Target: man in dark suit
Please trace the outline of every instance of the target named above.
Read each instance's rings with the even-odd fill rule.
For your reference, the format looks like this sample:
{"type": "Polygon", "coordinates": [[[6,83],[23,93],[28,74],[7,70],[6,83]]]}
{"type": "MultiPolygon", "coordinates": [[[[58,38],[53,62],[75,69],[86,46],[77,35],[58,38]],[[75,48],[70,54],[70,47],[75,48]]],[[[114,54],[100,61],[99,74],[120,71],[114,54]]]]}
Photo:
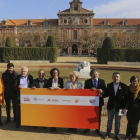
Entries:
{"type": "MultiPolygon", "coordinates": [[[[102,93],[103,95],[106,89],[105,81],[104,80],[99,78],[99,74],[100,74],[98,69],[92,69],[90,73],[91,79],[86,80],[85,83],[84,89],[89,89],[93,90],[93,91],[98,89],[100,94],[101,97],[101,95],[102,93]]],[[[104,105],[104,101],[102,97],[99,98],[99,129],[96,130],[96,132],[99,136],[103,136],[102,135],[100,131],[101,117],[102,106],[104,105]]],[[[83,132],[83,134],[85,134],[89,132],[91,130],[89,129],[85,129],[83,132]]]]}
{"type": "Polygon", "coordinates": [[[10,101],[12,100],[13,107],[14,121],[15,123],[16,121],[16,111],[15,106],[16,100],[15,91],[13,87],[14,82],[17,75],[18,75],[14,70],[14,64],[12,63],[8,63],[7,65],[7,69],[2,75],[2,79],[5,87],[4,96],[6,104],[6,107],[7,119],[5,123],[5,124],[9,124],[7,123],[11,122],[10,109],[10,105],[11,107],[10,101]]]}
{"type": "Polygon", "coordinates": [[[120,140],[121,140],[120,135],[119,137],[120,124],[121,116],[118,115],[119,109],[123,109],[124,114],[126,112],[127,104],[127,87],[124,83],[120,82],[120,73],[116,72],[115,71],[112,75],[113,82],[112,82],[107,85],[107,89],[105,93],[106,94],[103,94],[104,99],[105,97],[109,97],[107,106],[108,114],[107,132],[107,133],[104,137],[105,139],[110,137],[110,132],[111,134],[113,119],[115,115],[115,139],[120,140]]]}
{"type": "Polygon", "coordinates": [[[40,69],[38,73],[38,78],[34,80],[33,81],[32,89],[33,87],[34,89],[37,88],[48,88],[49,87],[48,82],[48,80],[44,78],[45,74],[45,71],[42,69],[40,69]]]}
{"type": "Polygon", "coordinates": [[[16,117],[17,115],[16,120],[17,125],[16,126],[17,128],[20,127],[20,89],[25,88],[31,88],[33,83],[33,78],[32,76],[28,74],[28,68],[25,66],[24,65],[21,69],[21,74],[17,76],[15,81],[14,86],[16,90],[17,94],[16,95],[17,100],[16,98],[16,112],[17,110],[16,117]]]}

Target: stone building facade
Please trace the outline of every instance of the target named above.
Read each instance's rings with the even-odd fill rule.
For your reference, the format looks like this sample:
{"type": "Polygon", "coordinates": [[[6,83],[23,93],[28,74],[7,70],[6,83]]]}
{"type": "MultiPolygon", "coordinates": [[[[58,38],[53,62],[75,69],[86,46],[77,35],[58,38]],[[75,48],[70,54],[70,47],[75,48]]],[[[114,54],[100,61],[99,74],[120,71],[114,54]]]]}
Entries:
{"type": "MultiPolygon", "coordinates": [[[[78,48],[79,37],[84,33],[88,33],[92,30],[97,33],[101,32],[107,35],[110,33],[121,32],[132,33],[136,33],[140,34],[140,19],[120,19],[94,18],[95,13],[94,13],[92,9],[91,11],[83,8],[82,5],[83,3],[79,0],[73,0],[73,1],[68,4],[70,4],[70,8],[63,11],[59,11],[57,15],[58,15],[58,19],[18,19],[14,20],[10,19],[1,21],[0,24],[0,34],[13,33],[15,34],[26,33],[30,32],[33,33],[40,31],[45,32],[49,32],[54,28],[59,28],[61,31],[63,35],[64,31],[69,37],[72,43],[68,50],[67,50],[69,54],[74,53],[76,53],[81,54],[82,52],[81,48],[78,48]]],[[[88,53],[90,53],[90,50],[88,50],[88,53]]]]}

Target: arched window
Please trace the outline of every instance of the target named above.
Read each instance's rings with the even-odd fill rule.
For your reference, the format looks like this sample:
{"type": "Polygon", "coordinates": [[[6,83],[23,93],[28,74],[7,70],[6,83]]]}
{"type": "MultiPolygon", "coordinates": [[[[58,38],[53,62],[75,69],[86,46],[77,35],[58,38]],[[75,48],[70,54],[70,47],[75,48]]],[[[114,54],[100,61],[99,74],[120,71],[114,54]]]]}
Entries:
{"type": "Polygon", "coordinates": [[[64,19],[64,23],[67,24],[67,19],[64,19]]]}
{"type": "Polygon", "coordinates": [[[74,30],[73,33],[73,39],[76,40],[77,40],[77,30],[74,30]]]}
{"type": "Polygon", "coordinates": [[[88,19],[85,19],[84,22],[86,25],[88,23],[88,19]]]}

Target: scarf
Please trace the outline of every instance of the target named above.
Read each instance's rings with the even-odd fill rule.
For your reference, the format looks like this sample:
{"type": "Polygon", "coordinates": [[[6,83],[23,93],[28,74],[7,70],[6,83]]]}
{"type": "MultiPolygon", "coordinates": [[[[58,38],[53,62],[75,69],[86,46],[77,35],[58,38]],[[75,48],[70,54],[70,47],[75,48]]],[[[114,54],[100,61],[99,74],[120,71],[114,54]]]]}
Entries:
{"type": "Polygon", "coordinates": [[[138,94],[140,90],[140,86],[138,85],[135,87],[132,86],[132,84],[130,84],[129,89],[134,95],[133,94],[134,98],[134,101],[136,99],[138,94]]]}

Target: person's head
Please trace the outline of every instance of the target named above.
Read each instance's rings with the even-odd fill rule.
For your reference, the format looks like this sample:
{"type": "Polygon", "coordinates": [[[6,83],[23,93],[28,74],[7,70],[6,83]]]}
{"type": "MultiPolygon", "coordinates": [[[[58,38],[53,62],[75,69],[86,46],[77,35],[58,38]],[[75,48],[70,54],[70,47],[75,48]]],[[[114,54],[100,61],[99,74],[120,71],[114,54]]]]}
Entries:
{"type": "Polygon", "coordinates": [[[7,65],[7,69],[10,74],[12,74],[14,70],[14,64],[12,63],[8,63],[7,65]]]}
{"type": "Polygon", "coordinates": [[[38,72],[39,79],[43,79],[45,75],[45,71],[42,69],[41,68],[38,72]]]}
{"type": "Polygon", "coordinates": [[[130,79],[130,82],[134,88],[135,87],[139,84],[139,78],[136,76],[132,76],[130,79]]]}
{"type": "Polygon", "coordinates": [[[27,66],[23,66],[21,69],[21,75],[22,77],[26,77],[28,73],[28,67],[27,66]]]}
{"type": "Polygon", "coordinates": [[[121,79],[120,74],[119,72],[114,72],[112,75],[113,82],[114,84],[118,84],[120,81],[120,77],[121,79]]]}
{"type": "Polygon", "coordinates": [[[97,80],[100,74],[98,69],[92,69],[90,73],[91,78],[95,80],[97,80]]]}
{"type": "Polygon", "coordinates": [[[53,68],[52,70],[51,68],[50,74],[52,78],[58,78],[58,77],[60,73],[58,69],[57,68],[53,68]]]}
{"type": "Polygon", "coordinates": [[[78,79],[78,73],[75,71],[73,71],[69,73],[70,81],[73,83],[77,81],[78,79]]]}

